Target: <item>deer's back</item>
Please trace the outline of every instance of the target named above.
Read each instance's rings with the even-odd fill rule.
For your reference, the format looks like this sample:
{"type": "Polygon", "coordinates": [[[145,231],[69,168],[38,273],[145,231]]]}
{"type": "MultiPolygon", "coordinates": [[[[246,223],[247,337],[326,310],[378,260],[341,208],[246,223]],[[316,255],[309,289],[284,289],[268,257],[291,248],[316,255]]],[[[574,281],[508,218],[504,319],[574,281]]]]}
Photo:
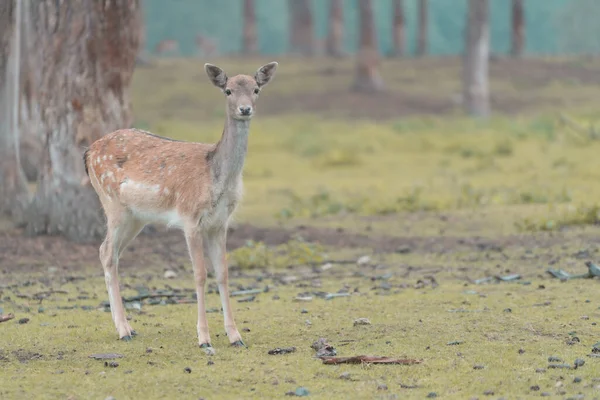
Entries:
{"type": "Polygon", "coordinates": [[[109,207],[126,207],[137,217],[146,222],[162,222],[172,225],[180,225],[186,219],[200,219],[202,212],[211,205],[211,175],[207,160],[207,154],[214,149],[214,145],[176,141],[135,129],[122,129],[109,134],[94,142],[86,152],[85,161],[92,184],[99,196],[105,209],[109,207]]]}

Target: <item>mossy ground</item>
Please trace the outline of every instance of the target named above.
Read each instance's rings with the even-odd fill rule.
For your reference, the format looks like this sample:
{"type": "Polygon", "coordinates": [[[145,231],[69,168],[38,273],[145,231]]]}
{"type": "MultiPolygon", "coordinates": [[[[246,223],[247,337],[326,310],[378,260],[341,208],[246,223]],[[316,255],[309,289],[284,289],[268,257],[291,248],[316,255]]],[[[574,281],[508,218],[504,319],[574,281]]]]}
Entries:
{"type": "MultiPolygon", "coordinates": [[[[531,398],[545,392],[556,398],[599,397],[600,359],[587,356],[599,338],[598,280],[557,281],[545,272],[550,266],[581,274],[586,260],[597,260],[600,234],[597,205],[600,194],[600,144],[591,128],[600,115],[597,110],[600,64],[595,60],[502,61],[492,66],[495,101],[501,113],[488,122],[473,122],[461,116],[451,98],[460,89],[458,61],[441,59],[386,62],[384,72],[390,93],[376,97],[346,93],[352,79],[352,63],[347,61],[306,62],[282,59],[278,78],[261,94],[259,115],[253,123],[245,175],[245,198],[235,220],[243,226],[260,226],[279,247],[239,243],[230,250],[232,288],[270,288],[251,302],[240,303],[232,298],[239,327],[249,349],[229,348],[219,311],[207,314],[217,355],[208,358],[196,345],[196,304],[147,305],[127,310],[139,335],[129,344],[117,340],[110,316],[99,304],[107,298],[96,245],[60,257],[47,239],[35,242],[2,225],[2,239],[15,244],[1,256],[0,306],[5,314],[13,311],[17,318],[0,324],[0,398],[207,398],[279,398],[303,385],[313,398],[423,398],[433,391],[440,398],[531,398]],[[312,341],[325,336],[341,356],[364,354],[423,359],[423,364],[410,366],[328,366],[313,358],[312,341]],[[331,300],[293,301],[302,292],[348,290],[352,295],[331,300]],[[576,357],[586,360],[579,369],[548,369],[548,356],[556,356],[572,366],[576,357]],[[123,353],[115,369],[87,357],[92,353],[123,353]],[[327,260],[352,260],[370,254],[372,265],[337,264],[323,272],[320,265],[327,260]],[[520,273],[517,281],[475,285],[475,279],[520,273]],[[288,231],[321,242],[322,247],[275,237],[288,231]],[[268,356],[270,348],[296,346],[295,354],[268,356]],[[30,296],[52,289],[61,291],[40,302],[30,296]],[[564,113],[585,130],[562,123],[559,114],[564,113]],[[353,320],[368,317],[373,325],[353,327],[353,320]]],[[[219,92],[208,84],[200,65],[191,61],[169,60],[135,74],[134,101],[138,126],[181,140],[216,141],[222,129],[223,105],[219,92]]],[[[183,291],[190,300],[194,282],[183,242],[152,235],[139,237],[121,261],[123,296],[136,295],[136,286],[183,291]],[[162,279],[165,268],[176,269],[177,279],[162,279]]],[[[217,62],[228,69],[241,64],[238,72],[250,72],[266,60],[229,60],[217,62]]],[[[218,310],[219,301],[212,285],[207,307],[218,310]]]]}

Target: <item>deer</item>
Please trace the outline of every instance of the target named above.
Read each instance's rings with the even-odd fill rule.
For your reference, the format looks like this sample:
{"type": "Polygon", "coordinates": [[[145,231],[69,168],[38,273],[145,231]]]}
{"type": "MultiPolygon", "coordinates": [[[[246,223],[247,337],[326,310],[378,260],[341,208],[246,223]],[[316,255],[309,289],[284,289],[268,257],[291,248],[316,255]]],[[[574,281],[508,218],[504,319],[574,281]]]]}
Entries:
{"type": "Polygon", "coordinates": [[[197,334],[199,346],[209,355],[215,354],[210,338],[205,306],[205,287],[208,267],[214,271],[222,305],[225,330],[230,343],[233,347],[246,347],[236,326],[229,298],[226,241],[229,221],[241,198],[243,189],[242,172],[246,156],[250,123],[256,111],[256,103],[260,92],[273,78],[278,66],[276,61],[261,66],[254,75],[237,75],[230,78],[220,67],[206,63],[204,68],[212,84],[222,91],[226,100],[226,119],[220,140],[214,144],[179,141],[155,135],[149,132],[133,128],[114,131],[95,141],[83,154],[84,164],[90,182],[98,196],[106,218],[106,237],[99,249],[109,299],[112,318],[120,339],[130,341],[136,333],[127,321],[120,292],[118,276],[119,259],[126,247],[148,223],[156,223],[182,229],[193,268],[198,310],[197,334]]]}

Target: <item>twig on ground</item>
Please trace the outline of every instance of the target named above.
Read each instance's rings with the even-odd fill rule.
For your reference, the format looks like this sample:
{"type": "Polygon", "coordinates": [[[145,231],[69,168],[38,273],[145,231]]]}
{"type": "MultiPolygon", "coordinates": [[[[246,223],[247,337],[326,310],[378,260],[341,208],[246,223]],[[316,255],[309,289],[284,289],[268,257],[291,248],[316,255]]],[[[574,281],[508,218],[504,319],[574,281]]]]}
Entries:
{"type": "Polygon", "coordinates": [[[323,364],[331,365],[344,364],[388,364],[411,365],[418,364],[422,363],[422,360],[410,359],[404,359],[385,357],[374,356],[358,355],[360,356],[344,357],[319,357],[323,360],[323,364]]]}

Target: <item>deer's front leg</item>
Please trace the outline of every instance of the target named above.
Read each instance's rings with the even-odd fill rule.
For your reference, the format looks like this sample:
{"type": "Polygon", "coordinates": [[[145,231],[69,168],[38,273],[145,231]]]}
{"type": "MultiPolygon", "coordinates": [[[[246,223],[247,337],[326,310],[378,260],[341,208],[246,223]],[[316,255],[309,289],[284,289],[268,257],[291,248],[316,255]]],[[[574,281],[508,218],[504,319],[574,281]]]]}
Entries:
{"type": "Polygon", "coordinates": [[[237,347],[245,346],[235,323],[229,297],[228,278],[228,268],[226,260],[226,238],[227,228],[224,227],[219,229],[206,232],[204,236],[206,243],[206,247],[207,255],[214,269],[218,286],[224,317],[224,323],[226,332],[231,344],[237,347]]]}
{"type": "Polygon", "coordinates": [[[207,274],[204,260],[202,236],[195,228],[186,230],[185,235],[193,267],[196,289],[198,312],[197,332],[198,334],[199,345],[207,354],[211,355],[215,354],[211,344],[208,325],[206,313],[205,298],[205,287],[207,274]]]}

